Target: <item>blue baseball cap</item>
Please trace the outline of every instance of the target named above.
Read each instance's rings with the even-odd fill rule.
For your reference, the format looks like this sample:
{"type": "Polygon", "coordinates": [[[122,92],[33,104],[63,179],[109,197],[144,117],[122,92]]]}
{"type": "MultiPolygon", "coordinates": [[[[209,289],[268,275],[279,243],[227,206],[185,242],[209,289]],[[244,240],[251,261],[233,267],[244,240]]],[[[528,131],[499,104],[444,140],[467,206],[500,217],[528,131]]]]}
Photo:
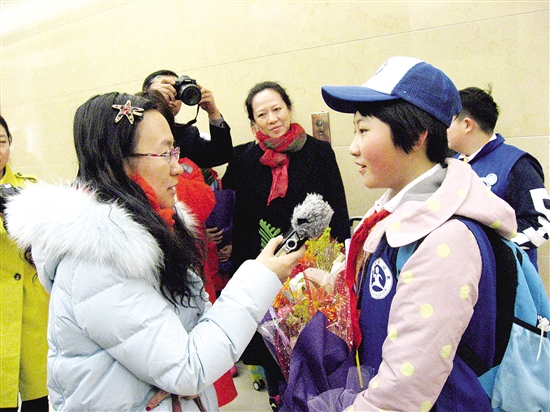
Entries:
{"type": "Polygon", "coordinates": [[[452,124],[453,117],[461,111],[461,102],[459,92],[451,79],[440,70],[421,60],[410,57],[395,56],[389,59],[378,69],[374,76],[361,86],[322,86],[322,93],[323,99],[330,108],[338,112],[355,113],[361,103],[402,99],[425,111],[441,121],[448,127],[452,124]]]}

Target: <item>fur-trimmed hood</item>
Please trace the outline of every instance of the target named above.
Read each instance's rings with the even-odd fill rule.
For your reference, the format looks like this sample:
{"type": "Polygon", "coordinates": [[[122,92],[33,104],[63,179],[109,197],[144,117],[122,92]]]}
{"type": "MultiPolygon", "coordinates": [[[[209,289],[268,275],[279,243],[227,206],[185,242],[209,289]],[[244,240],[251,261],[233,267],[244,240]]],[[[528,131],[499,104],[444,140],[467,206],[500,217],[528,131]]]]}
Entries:
{"type": "MultiPolygon", "coordinates": [[[[41,282],[49,290],[57,267],[61,258],[68,255],[77,259],[112,266],[129,277],[143,279],[153,284],[157,285],[157,274],[163,260],[162,251],[153,236],[142,226],[133,220],[128,212],[119,205],[99,202],[91,191],[67,186],[58,186],[42,183],[31,185],[9,200],[4,216],[8,232],[22,249],[32,246],[32,254],[41,282]]],[[[176,210],[189,229],[196,231],[196,222],[183,203],[177,203],[176,210]]]]}

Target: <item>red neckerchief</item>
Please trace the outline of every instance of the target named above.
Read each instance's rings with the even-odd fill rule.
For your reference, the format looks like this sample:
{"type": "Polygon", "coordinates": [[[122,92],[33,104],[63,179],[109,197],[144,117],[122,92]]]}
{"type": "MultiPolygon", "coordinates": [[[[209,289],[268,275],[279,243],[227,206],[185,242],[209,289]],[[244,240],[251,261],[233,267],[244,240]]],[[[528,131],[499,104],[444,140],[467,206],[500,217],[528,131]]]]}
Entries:
{"type": "MultiPolygon", "coordinates": [[[[348,254],[348,258],[346,266],[346,282],[350,291],[353,291],[356,283],[359,270],[359,266],[360,262],[359,257],[362,253],[363,246],[369,234],[374,226],[390,214],[387,210],[383,209],[379,212],[376,212],[365,219],[355,231],[351,239],[348,254]]],[[[350,305],[352,313],[352,322],[354,343],[358,349],[361,340],[361,332],[359,324],[359,313],[357,309],[357,295],[362,292],[356,289],[356,293],[351,293],[350,300],[350,305]]]]}
{"type": "Polygon", "coordinates": [[[172,208],[161,208],[156,194],[154,190],[146,181],[142,176],[137,173],[132,174],[134,175],[129,176],[134,182],[138,184],[145,193],[150,205],[161,218],[172,228],[175,223],[174,218],[175,210],[172,208]]]}
{"type": "Polygon", "coordinates": [[[307,136],[303,128],[298,123],[292,123],[289,131],[280,137],[274,138],[268,137],[259,131],[255,134],[264,153],[260,159],[260,163],[272,168],[272,184],[270,193],[267,202],[268,206],[273,199],[280,197],[285,197],[288,186],[288,167],[289,161],[287,153],[299,151],[305,144],[307,136]]]}

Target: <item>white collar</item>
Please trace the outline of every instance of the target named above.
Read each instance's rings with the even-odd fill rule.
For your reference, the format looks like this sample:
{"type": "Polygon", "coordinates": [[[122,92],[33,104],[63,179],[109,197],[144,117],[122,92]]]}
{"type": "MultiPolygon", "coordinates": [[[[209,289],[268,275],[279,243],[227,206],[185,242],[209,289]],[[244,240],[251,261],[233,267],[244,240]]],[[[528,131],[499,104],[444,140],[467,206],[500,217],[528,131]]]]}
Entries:
{"type": "Polygon", "coordinates": [[[416,178],[408,184],[396,195],[393,198],[389,199],[391,191],[389,188],[375,203],[374,207],[376,212],[385,209],[391,213],[395,211],[400,204],[403,197],[410,189],[423,180],[431,176],[438,171],[442,169],[442,165],[438,163],[428,170],[421,175],[416,178]]]}
{"type": "MultiPolygon", "coordinates": [[[[496,140],[497,137],[496,134],[493,134],[489,140],[483,145],[474,153],[473,154],[468,156],[468,162],[471,162],[475,157],[483,148],[483,147],[491,141],[496,140]]],[[[460,155],[458,158],[459,160],[463,160],[466,156],[467,155],[461,154],[460,155]]]]}

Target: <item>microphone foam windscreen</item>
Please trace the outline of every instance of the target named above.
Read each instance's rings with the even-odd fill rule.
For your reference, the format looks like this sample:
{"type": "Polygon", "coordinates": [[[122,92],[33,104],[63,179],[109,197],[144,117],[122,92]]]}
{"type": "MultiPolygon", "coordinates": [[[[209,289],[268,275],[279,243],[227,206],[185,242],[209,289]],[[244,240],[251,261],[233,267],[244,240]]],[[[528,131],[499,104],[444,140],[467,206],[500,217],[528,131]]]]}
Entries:
{"type": "Polygon", "coordinates": [[[295,207],[293,213],[291,221],[291,226],[301,238],[315,238],[321,235],[324,230],[328,227],[334,212],[330,205],[325,201],[321,195],[313,193],[309,193],[306,197],[303,202],[295,207]]]}

